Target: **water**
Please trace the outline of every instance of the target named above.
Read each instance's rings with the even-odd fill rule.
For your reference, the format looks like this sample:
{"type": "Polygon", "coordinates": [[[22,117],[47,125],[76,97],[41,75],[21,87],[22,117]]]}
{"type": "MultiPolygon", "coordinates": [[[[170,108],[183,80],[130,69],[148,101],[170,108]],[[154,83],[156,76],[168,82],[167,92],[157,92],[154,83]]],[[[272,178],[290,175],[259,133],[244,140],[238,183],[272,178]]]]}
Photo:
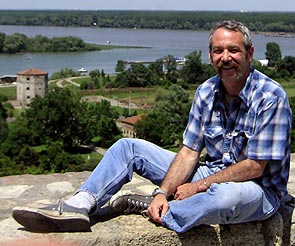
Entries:
{"type": "MultiPolygon", "coordinates": [[[[70,68],[77,70],[82,67],[86,68],[89,71],[96,69],[103,70],[107,73],[113,73],[118,60],[133,61],[152,61],[170,55],[183,57],[194,51],[202,51],[202,62],[209,62],[208,57],[208,32],[196,31],[164,30],[135,29],[88,28],[54,27],[8,26],[0,26],[0,31],[8,35],[15,33],[22,33],[29,37],[40,35],[51,37],[70,36],[76,36],[81,38],[86,42],[100,44],[106,44],[109,40],[112,45],[133,46],[147,47],[138,49],[132,48],[90,52],[68,53],[26,53],[10,55],[0,55],[0,76],[9,74],[13,75],[22,70],[33,67],[44,70],[50,74],[58,71],[63,68],[70,68]]],[[[254,60],[265,59],[266,43],[271,42],[279,43],[283,56],[289,55],[295,56],[295,43],[293,38],[273,37],[268,37],[258,34],[252,36],[255,49],[254,60]]]]}

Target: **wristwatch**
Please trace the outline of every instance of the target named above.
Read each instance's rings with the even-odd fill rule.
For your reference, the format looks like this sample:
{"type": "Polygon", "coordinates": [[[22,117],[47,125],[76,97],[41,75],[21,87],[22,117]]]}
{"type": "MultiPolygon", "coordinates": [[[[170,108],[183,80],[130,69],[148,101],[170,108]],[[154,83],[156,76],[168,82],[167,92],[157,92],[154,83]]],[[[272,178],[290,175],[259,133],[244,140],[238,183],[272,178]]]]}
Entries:
{"type": "Polygon", "coordinates": [[[154,197],[158,194],[162,194],[165,195],[166,199],[168,196],[167,192],[166,192],[160,188],[159,187],[157,188],[152,192],[152,196],[154,197]]]}

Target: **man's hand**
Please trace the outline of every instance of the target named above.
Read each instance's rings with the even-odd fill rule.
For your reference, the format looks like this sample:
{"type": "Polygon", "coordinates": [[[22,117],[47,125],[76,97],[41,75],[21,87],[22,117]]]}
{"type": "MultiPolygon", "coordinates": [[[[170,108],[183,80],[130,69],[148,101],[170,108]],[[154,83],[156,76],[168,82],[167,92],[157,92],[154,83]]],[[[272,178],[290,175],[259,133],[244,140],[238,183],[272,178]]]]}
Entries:
{"type": "Polygon", "coordinates": [[[157,195],[156,195],[149,206],[147,210],[148,217],[155,222],[162,224],[162,222],[161,218],[167,211],[169,207],[168,202],[164,194],[159,194],[157,195]]]}
{"type": "Polygon", "coordinates": [[[174,195],[174,199],[177,200],[182,200],[198,193],[206,191],[208,188],[208,186],[204,184],[204,180],[200,180],[192,183],[186,183],[177,187],[176,191],[174,195]]]}

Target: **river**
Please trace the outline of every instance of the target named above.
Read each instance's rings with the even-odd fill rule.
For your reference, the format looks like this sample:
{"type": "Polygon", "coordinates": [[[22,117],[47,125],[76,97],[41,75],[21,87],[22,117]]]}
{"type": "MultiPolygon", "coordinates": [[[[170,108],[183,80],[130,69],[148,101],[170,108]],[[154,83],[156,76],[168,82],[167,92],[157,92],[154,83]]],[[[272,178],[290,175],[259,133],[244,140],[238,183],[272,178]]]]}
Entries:
{"type": "MultiPolygon", "coordinates": [[[[22,33],[29,37],[40,35],[51,37],[70,36],[76,36],[81,38],[86,42],[100,44],[107,44],[127,46],[135,46],[148,47],[139,49],[133,48],[128,48],[89,52],[65,53],[25,53],[10,55],[0,54],[0,76],[5,75],[14,75],[18,72],[28,68],[36,68],[41,69],[51,74],[58,71],[63,68],[70,68],[76,70],[83,67],[90,71],[95,69],[104,70],[105,73],[113,73],[118,60],[133,61],[152,61],[170,55],[179,57],[183,57],[194,51],[202,51],[202,62],[208,62],[208,32],[203,31],[169,30],[139,29],[123,29],[101,28],[92,27],[86,28],[60,27],[28,26],[10,26],[0,25],[0,31],[8,35],[15,33],[22,33]]],[[[294,38],[275,37],[269,37],[259,34],[253,34],[252,37],[255,49],[254,58],[255,60],[265,59],[266,44],[269,42],[274,42],[279,43],[283,56],[289,55],[295,56],[295,42],[294,38]]]]}

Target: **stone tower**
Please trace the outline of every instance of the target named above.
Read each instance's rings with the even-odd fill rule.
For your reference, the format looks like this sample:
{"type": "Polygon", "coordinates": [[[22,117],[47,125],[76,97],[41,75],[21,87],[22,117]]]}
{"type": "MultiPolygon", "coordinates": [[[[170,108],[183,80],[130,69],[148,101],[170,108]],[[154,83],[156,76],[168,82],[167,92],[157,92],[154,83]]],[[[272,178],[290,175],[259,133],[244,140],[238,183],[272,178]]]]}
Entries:
{"type": "Polygon", "coordinates": [[[47,89],[48,87],[48,73],[45,72],[41,70],[35,68],[31,68],[17,73],[17,99],[18,103],[22,106],[25,106],[29,104],[32,98],[34,98],[38,96],[40,97],[44,97],[47,89]]]}

